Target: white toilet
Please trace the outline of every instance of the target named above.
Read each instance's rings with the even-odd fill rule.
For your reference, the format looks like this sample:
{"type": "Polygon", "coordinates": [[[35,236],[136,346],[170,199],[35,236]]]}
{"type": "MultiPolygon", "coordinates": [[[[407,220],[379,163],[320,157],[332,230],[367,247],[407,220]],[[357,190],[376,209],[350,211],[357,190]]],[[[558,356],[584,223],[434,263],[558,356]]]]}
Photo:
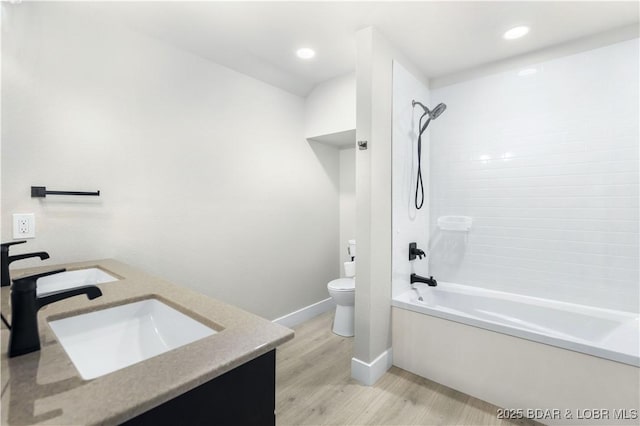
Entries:
{"type": "MultiPolygon", "coordinates": [[[[346,337],[350,337],[354,335],[354,316],[355,294],[355,260],[349,262],[344,262],[345,278],[341,278],[330,281],[327,286],[330,295],[336,304],[336,311],[332,329],[335,334],[346,337]]],[[[355,257],[355,240],[349,240],[349,254],[353,260],[355,257]]]]}

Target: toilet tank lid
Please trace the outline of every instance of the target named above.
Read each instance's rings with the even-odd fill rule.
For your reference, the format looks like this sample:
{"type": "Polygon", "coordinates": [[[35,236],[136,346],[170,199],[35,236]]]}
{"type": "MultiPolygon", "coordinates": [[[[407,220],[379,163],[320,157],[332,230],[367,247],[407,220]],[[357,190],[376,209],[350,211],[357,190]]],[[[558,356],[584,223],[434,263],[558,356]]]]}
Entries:
{"type": "Polygon", "coordinates": [[[355,289],[355,279],[351,278],[341,278],[339,279],[333,280],[329,282],[328,287],[335,290],[350,290],[355,289]]]}

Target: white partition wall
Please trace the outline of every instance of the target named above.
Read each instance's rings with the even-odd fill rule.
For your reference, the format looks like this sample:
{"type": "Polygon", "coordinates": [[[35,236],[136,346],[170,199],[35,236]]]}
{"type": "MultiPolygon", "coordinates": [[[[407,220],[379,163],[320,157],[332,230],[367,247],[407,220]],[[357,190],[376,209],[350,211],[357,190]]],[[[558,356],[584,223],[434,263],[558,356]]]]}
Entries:
{"type": "MultiPolygon", "coordinates": [[[[356,233],[358,259],[355,310],[355,326],[354,357],[352,361],[352,376],[365,384],[372,384],[391,366],[392,358],[391,344],[392,208],[392,130],[393,62],[398,59],[407,68],[410,64],[375,28],[366,28],[357,32],[357,60],[356,81],[357,85],[356,132],[358,141],[367,141],[368,145],[366,150],[356,149],[356,233]]],[[[420,75],[412,69],[413,75],[420,75]]]]}

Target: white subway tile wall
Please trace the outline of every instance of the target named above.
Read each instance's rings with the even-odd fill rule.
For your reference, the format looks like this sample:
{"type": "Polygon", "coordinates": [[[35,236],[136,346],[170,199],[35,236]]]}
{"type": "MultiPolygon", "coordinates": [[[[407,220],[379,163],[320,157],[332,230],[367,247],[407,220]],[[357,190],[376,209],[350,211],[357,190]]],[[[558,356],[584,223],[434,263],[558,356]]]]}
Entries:
{"type": "Polygon", "coordinates": [[[429,240],[429,176],[428,172],[429,156],[429,135],[428,131],[423,135],[422,144],[421,167],[423,171],[423,180],[425,192],[425,200],[422,210],[415,209],[415,196],[417,165],[417,143],[419,119],[423,112],[421,108],[412,106],[412,99],[430,106],[429,91],[425,85],[398,62],[394,61],[393,72],[392,165],[392,293],[394,297],[410,289],[410,276],[413,272],[423,276],[428,276],[428,259],[409,260],[409,243],[416,242],[418,248],[426,251],[429,240]]]}
{"type": "Polygon", "coordinates": [[[640,302],[639,279],[640,263],[639,240],[639,38],[527,67],[537,69],[521,75],[515,70],[436,89],[431,92],[432,105],[444,101],[449,109],[431,126],[430,187],[431,260],[430,273],[440,280],[589,305],[638,312],[640,302]],[[444,215],[464,215],[473,217],[473,227],[468,234],[436,229],[436,219],[444,215]]]}

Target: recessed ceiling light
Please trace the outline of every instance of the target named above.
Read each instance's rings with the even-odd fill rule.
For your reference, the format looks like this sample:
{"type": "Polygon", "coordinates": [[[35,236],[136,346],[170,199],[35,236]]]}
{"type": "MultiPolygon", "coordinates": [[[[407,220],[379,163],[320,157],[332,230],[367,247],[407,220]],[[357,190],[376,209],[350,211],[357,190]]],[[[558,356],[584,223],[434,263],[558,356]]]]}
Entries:
{"type": "Polygon", "coordinates": [[[508,30],[503,34],[503,38],[507,40],[511,40],[516,39],[522,37],[528,33],[530,29],[526,26],[518,26],[508,30]]]}
{"type": "Polygon", "coordinates": [[[313,49],[309,48],[301,48],[296,51],[296,54],[299,58],[304,59],[310,59],[314,57],[315,56],[315,52],[313,49]]]}

